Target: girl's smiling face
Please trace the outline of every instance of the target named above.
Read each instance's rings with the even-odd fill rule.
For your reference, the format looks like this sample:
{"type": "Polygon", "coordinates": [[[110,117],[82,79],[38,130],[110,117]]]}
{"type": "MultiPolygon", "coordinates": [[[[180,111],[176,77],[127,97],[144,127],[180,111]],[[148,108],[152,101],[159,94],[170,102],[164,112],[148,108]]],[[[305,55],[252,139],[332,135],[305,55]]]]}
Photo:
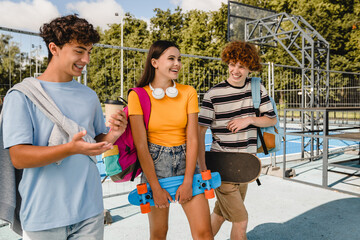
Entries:
{"type": "Polygon", "coordinates": [[[155,69],[155,74],[159,77],[163,77],[169,79],[177,79],[181,68],[181,60],[180,51],[175,47],[168,47],[170,48],[166,49],[158,59],[152,59],[152,64],[155,69]]]}

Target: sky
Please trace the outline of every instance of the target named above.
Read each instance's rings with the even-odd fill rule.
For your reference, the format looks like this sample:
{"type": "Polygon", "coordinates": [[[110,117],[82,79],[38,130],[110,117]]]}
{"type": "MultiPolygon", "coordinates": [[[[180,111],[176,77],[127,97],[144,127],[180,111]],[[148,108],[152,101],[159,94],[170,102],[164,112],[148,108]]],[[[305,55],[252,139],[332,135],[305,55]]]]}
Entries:
{"type": "Polygon", "coordinates": [[[86,19],[95,26],[99,26],[103,29],[107,28],[109,24],[116,23],[120,23],[122,17],[127,11],[136,18],[144,20],[149,23],[151,17],[155,15],[153,9],[158,8],[165,10],[169,9],[173,12],[176,7],[180,6],[185,12],[194,9],[207,11],[220,9],[221,2],[227,3],[227,0],[0,0],[0,27],[4,27],[35,32],[38,32],[41,25],[59,16],[76,13],[81,17],[86,19]],[[116,12],[120,16],[115,16],[116,12]]]}

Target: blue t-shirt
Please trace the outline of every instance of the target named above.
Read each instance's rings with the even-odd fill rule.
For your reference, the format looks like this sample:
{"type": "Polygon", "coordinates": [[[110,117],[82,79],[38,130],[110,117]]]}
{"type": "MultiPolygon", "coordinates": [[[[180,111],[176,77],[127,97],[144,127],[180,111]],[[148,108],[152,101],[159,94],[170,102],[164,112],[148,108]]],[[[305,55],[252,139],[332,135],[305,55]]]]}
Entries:
{"type": "MultiPolygon", "coordinates": [[[[24,169],[22,179],[19,186],[19,190],[22,200],[20,215],[22,226],[25,231],[37,231],[65,226],[76,223],[99,214],[103,211],[102,187],[99,172],[93,161],[86,155],[77,154],[64,159],[60,165],[54,163],[43,167],[31,168],[24,169]]],[[[54,124],[24,95],[17,91],[13,91],[5,97],[3,121],[3,135],[5,148],[21,144],[30,144],[38,146],[46,146],[54,124]]],[[[95,92],[89,88],[75,81],[63,83],[40,81],[43,88],[54,101],[65,116],[73,120],[86,129],[88,134],[93,137],[106,132],[106,128],[100,103],[95,92]]]]}

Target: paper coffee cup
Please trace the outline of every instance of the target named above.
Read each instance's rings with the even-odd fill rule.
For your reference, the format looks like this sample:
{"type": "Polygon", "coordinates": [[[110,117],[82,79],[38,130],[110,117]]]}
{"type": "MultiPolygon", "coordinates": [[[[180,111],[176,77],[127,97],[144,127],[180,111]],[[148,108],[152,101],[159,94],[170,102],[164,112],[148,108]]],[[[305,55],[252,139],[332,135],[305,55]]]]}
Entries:
{"type": "Polygon", "coordinates": [[[124,103],[120,101],[116,100],[109,100],[108,98],[105,102],[105,111],[106,125],[109,125],[109,120],[111,119],[111,115],[117,113],[117,110],[123,110],[124,106],[124,103]]]}

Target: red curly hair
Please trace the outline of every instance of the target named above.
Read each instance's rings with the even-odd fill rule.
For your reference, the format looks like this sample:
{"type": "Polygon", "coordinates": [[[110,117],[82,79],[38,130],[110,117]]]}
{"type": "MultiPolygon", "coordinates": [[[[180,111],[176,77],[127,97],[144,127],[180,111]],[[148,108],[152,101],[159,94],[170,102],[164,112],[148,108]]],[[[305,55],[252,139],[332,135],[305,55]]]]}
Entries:
{"type": "Polygon", "coordinates": [[[235,63],[239,62],[243,65],[247,67],[251,71],[260,71],[262,67],[260,63],[260,58],[258,54],[258,52],[254,45],[246,42],[238,41],[233,41],[226,45],[222,52],[221,57],[222,61],[228,64],[231,63],[235,63]]]}

